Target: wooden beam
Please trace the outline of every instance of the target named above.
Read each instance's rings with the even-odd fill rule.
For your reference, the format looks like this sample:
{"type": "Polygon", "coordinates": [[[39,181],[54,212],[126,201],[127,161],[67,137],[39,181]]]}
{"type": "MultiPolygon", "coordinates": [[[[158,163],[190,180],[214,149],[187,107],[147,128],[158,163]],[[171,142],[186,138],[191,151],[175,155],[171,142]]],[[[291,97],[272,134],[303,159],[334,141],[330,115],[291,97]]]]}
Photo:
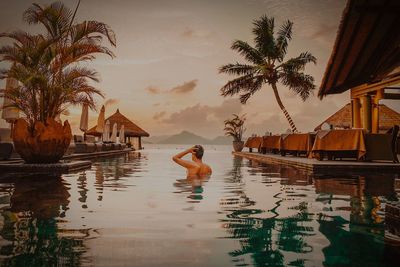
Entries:
{"type": "Polygon", "coordinates": [[[400,83],[400,75],[375,83],[371,84],[365,84],[352,88],[351,89],[351,97],[352,99],[358,97],[369,94],[375,92],[380,89],[391,86],[392,85],[396,85],[400,83]]]}
{"type": "Polygon", "coordinates": [[[385,93],[384,95],[384,99],[400,99],[400,94],[392,93],[385,93]]]}

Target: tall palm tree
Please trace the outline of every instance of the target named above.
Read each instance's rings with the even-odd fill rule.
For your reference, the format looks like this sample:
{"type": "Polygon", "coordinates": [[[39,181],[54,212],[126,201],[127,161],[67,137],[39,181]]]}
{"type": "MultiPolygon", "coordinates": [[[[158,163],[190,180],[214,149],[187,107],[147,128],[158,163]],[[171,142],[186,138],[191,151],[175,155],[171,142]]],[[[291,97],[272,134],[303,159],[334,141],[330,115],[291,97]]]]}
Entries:
{"type": "Polygon", "coordinates": [[[264,84],[270,85],[273,90],[276,100],[288,121],[293,132],[297,132],[297,128],[283,104],[278,91],[277,85],[279,82],[288,87],[302,98],[303,102],[307,99],[315,88],[314,79],[311,75],[304,74],[305,65],[311,62],[316,64],[316,59],[310,52],[304,52],[294,58],[284,61],[289,42],[292,38],[292,31],[293,23],[289,20],[284,23],[274,37],[274,18],[269,18],[265,15],[259,19],[254,21],[254,26],[253,30],[255,47],[244,41],[238,40],[234,41],[231,48],[243,56],[248,63],[246,64],[239,63],[227,64],[219,68],[220,73],[224,73],[237,76],[240,76],[226,83],[220,90],[223,97],[240,94],[240,103],[245,104],[250,97],[262,88],[264,84]]]}
{"type": "Polygon", "coordinates": [[[5,96],[11,100],[11,106],[18,108],[24,115],[32,130],[36,121],[45,123],[48,118],[54,119],[67,110],[69,106],[87,104],[93,109],[95,108],[94,95],[103,96],[101,92],[92,85],[91,81],[98,82],[97,71],[80,64],[85,61],[93,60],[96,53],[105,54],[114,57],[114,53],[101,44],[105,37],[112,46],[116,45],[115,35],[108,25],[95,21],[85,21],[78,23],[74,22],[76,12],[79,6],[80,0],[74,12],[58,1],[46,6],[34,4],[23,13],[24,21],[30,24],[37,24],[42,26],[46,32],[34,35],[21,31],[15,31],[8,33],[1,33],[0,37],[12,38],[13,44],[0,47],[0,61],[8,61],[12,66],[8,69],[1,70],[0,78],[13,78],[19,82],[19,87],[3,91],[5,96]]]}

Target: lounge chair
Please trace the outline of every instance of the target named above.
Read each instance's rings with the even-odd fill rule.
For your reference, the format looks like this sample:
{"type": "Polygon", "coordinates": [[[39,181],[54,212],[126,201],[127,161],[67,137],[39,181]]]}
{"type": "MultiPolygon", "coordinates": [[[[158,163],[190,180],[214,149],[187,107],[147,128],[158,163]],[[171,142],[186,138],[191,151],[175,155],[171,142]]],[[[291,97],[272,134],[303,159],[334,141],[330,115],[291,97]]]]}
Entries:
{"type": "Polygon", "coordinates": [[[101,148],[101,151],[108,151],[112,150],[112,145],[113,144],[109,143],[105,142],[107,143],[102,143],[100,144],[101,148]]]}
{"type": "Polygon", "coordinates": [[[388,133],[384,134],[365,134],[366,149],[367,151],[366,156],[366,160],[373,160],[392,161],[398,164],[397,151],[397,141],[398,137],[397,137],[399,130],[399,126],[395,125],[388,133]]]}
{"type": "Polygon", "coordinates": [[[75,153],[75,151],[76,145],[75,147],[75,142],[71,142],[69,146],[64,155],[70,155],[74,153],[75,153]]]}
{"type": "Polygon", "coordinates": [[[93,153],[97,151],[97,147],[95,143],[93,143],[85,142],[83,137],[78,135],[74,135],[75,149],[75,153],[79,153],[77,154],[84,153],[93,153]]]}
{"type": "Polygon", "coordinates": [[[0,160],[6,160],[10,159],[11,156],[13,152],[14,148],[12,143],[8,143],[9,142],[5,143],[0,143],[0,160]]]}

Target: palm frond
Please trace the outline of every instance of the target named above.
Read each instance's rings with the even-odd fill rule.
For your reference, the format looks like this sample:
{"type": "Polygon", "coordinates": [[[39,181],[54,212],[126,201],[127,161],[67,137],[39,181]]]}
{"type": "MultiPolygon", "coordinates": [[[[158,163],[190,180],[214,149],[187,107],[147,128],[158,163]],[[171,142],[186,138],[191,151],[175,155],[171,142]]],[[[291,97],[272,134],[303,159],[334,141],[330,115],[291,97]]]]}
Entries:
{"type": "Polygon", "coordinates": [[[254,94],[261,89],[264,82],[264,78],[261,76],[259,76],[254,79],[252,84],[245,90],[242,90],[247,93],[245,93],[240,95],[239,99],[242,104],[246,104],[249,98],[254,94]]]}
{"type": "Polygon", "coordinates": [[[219,70],[220,73],[226,73],[232,75],[238,75],[238,76],[242,75],[246,75],[253,74],[257,71],[257,67],[250,65],[248,65],[237,63],[233,64],[228,64],[220,67],[219,70]]]}
{"type": "Polygon", "coordinates": [[[244,41],[239,40],[235,40],[232,45],[230,49],[237,51],[248,61],[254,64],[262,64],[263,62],[263,56],[257,49],[252,47],[251,45],[244,41]]]}
{"type": "Polygon", "coordinates": [[[102,42],[102,36],[105,36],[112,46],[116,46],[116,38],[115,34],[111,28],[106,24],[101,22],[95,21],[85,21],[75,25],[71,28],[70,35],[71,41],[74,43],[80,42],[83,38],[98,43],[102,42]]]}
{"type": "Polygon", "coordinates": [[[316,87],[314,83],[314,79],[311,75],[307,75],[303,73],[297,72],[287,72],[283,74],[282,73],[281,79],[282,83],[287,86],[289,87],[289,89],[293,91],[301,97],[304,102],[311,94],[316,87]]]}
{"type": "Polygon", "coordinates": [[[247,88],[251,87],[254,78],[253,74],[247,74],[249,75],[244,75],[228,82],[223,86],[220,90],[222,96],[232,96],[237,94],[241,91],[243,90],[247,90],[247,88]]]}
{"type": "Polygon", "coordinates": [[[289,72],[300,71],[304,70],[307,63],[312,63],[316,64],[316,58],[309,52],[302,52],[298,57],[292,58],[288,60],[284,63],[277,67],[278,69],[280,68],[285,72],[289,72]]]}
{"type": "Polygon", "coordinates": [[[281,27],[278,32],[277,34],[278,36],[276,40],[276,56],[279,62],[281,62],[286,54],[289,41],[292,39],[292,32],[293,22],[287,20],[281,27]]]}
{"type": "Polygon", "coordinates": [[[254,40],[256,45],[256,49],[264,56],[262,57],[270,58],[274,58],[275,51],[274,26],[274,18],[272,17],[270,18],[265,15],[264,14],[261,18],[254,21],[253,24],[254,25],[253,32],[255,36],[254,40]]]}

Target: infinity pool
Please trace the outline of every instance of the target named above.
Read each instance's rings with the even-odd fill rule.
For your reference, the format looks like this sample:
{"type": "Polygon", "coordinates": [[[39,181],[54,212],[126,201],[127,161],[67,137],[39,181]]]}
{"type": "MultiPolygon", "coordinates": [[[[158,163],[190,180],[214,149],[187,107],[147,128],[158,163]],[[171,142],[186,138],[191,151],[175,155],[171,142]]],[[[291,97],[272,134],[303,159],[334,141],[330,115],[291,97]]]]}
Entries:
{"type": "Polygon", "coordinates": [[[121,157],[94,161],[91,169],[77,173],[59,176],[51,175],[24,175],[0,174],[0,266],[9,266],[197,266],[391,266],[383,238],[384,205],[387,200],[397,200],[396,184],[398,175],[362,175],[321,177],[317,178],[292,168],[278,165],[264,165],[231,156],[230,147],[207,147],[204,160],[213,167],[213,174],[209,180],[187,180],[183,169],[171,161],[172,155],[179,152],[182,146],[154,146],[146,150],[121,157]]]}

